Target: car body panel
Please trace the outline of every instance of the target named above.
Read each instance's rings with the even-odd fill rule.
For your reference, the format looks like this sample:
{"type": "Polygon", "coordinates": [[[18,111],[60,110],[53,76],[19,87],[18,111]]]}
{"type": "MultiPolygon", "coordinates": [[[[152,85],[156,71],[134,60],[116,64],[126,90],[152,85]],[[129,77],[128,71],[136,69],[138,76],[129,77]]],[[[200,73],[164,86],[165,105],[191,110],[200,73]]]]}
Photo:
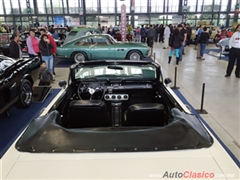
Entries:
{"type": "Polygon", "coordinates": [[[219,47],[223,55],[224,54],[229,54],[229,49],[230,51],[229,46],[229,44],[230,38],[223,38],[225,39],[221,39],[216,45],[218,47],[219,47]]]}
{"type": "MultiPolygon", "coordinates": [[[[176,179],[184,177],[190,179],[203,179],[214,175],[213,179],[239,179],[239,168],[220,143],[207,127],[203,124],[202,126],[213,139],[213,144],[207,148],[191,149],[187,149],[179,150],[179,149],[164,151],[153,150],[143,151],[135,149],[131,152],[98,152],[93,149],[91,152],[84,152],[74,151],[67,153],[61,153],[54,149],[49,153],[44,152],[40,153],[36,151],[28,152],[18,151],[16,146],[26,132],[25,130],[7,151],[0,161],[0,172],[3,180],[12,179],[101,179],[138,179],[169,178],[176,179]]],[[[67,91],[76,86],[77,79],[73,81],[73,71],[70,72],[70,77],[72,84],[64,86],[61,90],[46,108],[42,112],[40,117],[45,118],[47,114],[50,115],[53,110],[58,106],[62,98],[68,98],[69,94],[67,91]]],[[[121,65],[127,65],[130,61],[89,61],[78,64],[75,64],[70,67],[73,69],[91,64],[95,67],[101,64],[108,62],[110,67],[121,65]]],[[[174,104],[181,107],[181,112],[188,114],[192,113],[188,109],[172,90],[169,86],[165,85],[165,89],[166,97],[170,97],[174,99],[174,104]]],[[[144,68],[150,62],[139,61],[135,61],[137,67],[143,65],[144,68]]],[[[63,137],[52,137],[52,141],[57,141],[62,138],[63,140],[68,141],[66,133],[63,137]]],[[[159,65],[156,78],[162,81],[162,77],[159,65]]],[[[48,133],[46,129],[40,139],[44,140],[44,135],[48,133]]],[[[86,127],[81,130],[91,133],[86,127]]],[[[106,141],[104,139],[98,143],[104,144],[106,141]]],[[[31,125],[25,129],[31,131],[31,125]]],[[[56,127],[57,131],[63,132],[56,127]]],[[[144,142],[143,138],[139,143],[144,142]]],[[[176,138],[180,135],[176,133],[176,138]]],[[[94,67],[92,71],[97,70],[94,67]]],[[[111,132],[108,137],[111,138],[111,132]]],[[[109,75],[107,80],[109,82],[109,75]]],[[[164,134],[160,134],[162,137],[164,134]]]]}
{"type": "Polygon", "coordinates": [[[0,106],[0,115],[4,112],[18,100],[19,90],[23,79],[27,79],[33,84],[34,82],[38,77],[40,69],[40,59],[37,58],[21,60],[15,61],[10,58],[2,56],[0,56],[1,61],[2,60],[7,59],[13,60],[13,64],[8,67],[1,72],[0,73],[0,101],[1,99],[0,106]]]}
{"type": "Polygon", "coordinates": [[[130,43],[126,42],[126,43],[117,42],[114,44],[109,44],[107,40],[108,38],[112,38],[111,36],[107,35],[88,35],[90,36],[85,36],[71,41],[67,43],[62,46],[57,48],[57,56],[62,57],[68,58],[72,58],[72,55],[77,52],[84,52],[87,56],[89,60],[97,59],[101,60],[102,59],[125,59],[127,55],[130,51],[137,51],[141,53],[143,57],[144,57],[148,56],[149,52],[149,48],[147,45],[140,43],[130,43]],[[101,39],[106,40],[105,44],[101,43],[102,44],[92,42],[90,41],[94,41],[97,39],[101,39]],[[79,46],[78,43],[80,44],[81,41],[83,43],[79,46]],[[83,44],[84,41],[86,43],[84,44],[83,44]]]}
{"type": "MultiPolygon", "coordinates": [[[[172,174],[176,174],[186,173],[185,175],[190,179],[197,179],[195,178],[190,178],[190,172],[197,173],[214,173],[215,177],[214,179],[239,179],[239,169],[219,142],[214,137],[214,143],[210,148],[206,148],[195,150],[183,150],[173,151],[151,152],[116,153],[51,153],[27,153],[16,151],[15,146],[16,140],[5,155],[0,160],[0,172],[2,180],[19,179],[36,179],[36,175],[40,179],[84,179],[88,178],[97,179],[121,179],[125,178],[129,179],[139,179],[166,178],[172,174]]],[[[51,106],[55,104],[60,97],[64,95],[65,92],[63,88],[48,106],[42,113],[42,115],[46,114],[50,109],[51,106]]],[[[168,90],[176,96],[170,88],[168,90]]],[[[178,102],[183,103],[176,97],[178,102]]],[[[184,108],[187,112],[188,108],[184,108]]]]}

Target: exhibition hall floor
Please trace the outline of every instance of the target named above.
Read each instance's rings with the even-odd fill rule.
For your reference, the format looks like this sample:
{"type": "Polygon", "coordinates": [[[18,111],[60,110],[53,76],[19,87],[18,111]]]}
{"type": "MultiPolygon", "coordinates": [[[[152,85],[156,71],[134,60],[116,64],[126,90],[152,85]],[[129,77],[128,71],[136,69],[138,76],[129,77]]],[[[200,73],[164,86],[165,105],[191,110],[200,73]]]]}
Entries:
{"type": "MultiPolygon", "coordinates": [[[[170,77],[174,83],[175,67],[177,67],[177,79],[176,86],[180,87],[179,91],[195,109],[200,109],[201,105],[202,86],[205,82],[205,94],[203,107],[207,112],[209,114],[200,114],[201,116],[213,130],[234,155],[240,160],[240,94],[239,96],[240,88],[240,79],[235,77],[235,66],[231,76],[232,77],[225,78],[227,64],[227,60],[220,60],[215,56],[204,54],[205,60],[197,60],[195,46],[191,45],[185,48],[185,55],[183,55],[183,60],[176,66],[175,56],[172,58],[172,62],[168,65],[168,57],[169,49],[163,49],[163,43],[154,43],[153,54],[155,53],[155,59],[162,65],[163,78],[170,77]]],[[[55,70],[57,75],[55,76],[56,81],[52,83],[52,87],[58,87],[58,80],[67,80],[68,72],[68,68],[56,68],[55,70]]],[[[216,45],[210,44],[206,49],[214,49],[216,45]]]]}

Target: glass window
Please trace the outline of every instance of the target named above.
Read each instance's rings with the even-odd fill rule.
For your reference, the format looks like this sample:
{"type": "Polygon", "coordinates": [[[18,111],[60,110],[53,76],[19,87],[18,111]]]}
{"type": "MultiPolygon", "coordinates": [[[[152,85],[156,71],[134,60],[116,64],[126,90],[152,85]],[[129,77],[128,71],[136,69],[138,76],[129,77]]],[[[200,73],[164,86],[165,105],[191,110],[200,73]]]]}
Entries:
{"type": "Polygon", "coordinates": [[[52,0],[53,12],[55,14],[63,14],[62,4],[62,0],[52,0]]]}
{"type": "Polygon", "coordinates": [[[115,11],[115,1],[111,0],[101,0],[101,13],[114,13],[115,11]]]}
{"type": "Polygon", "coordinates": [[[22,14],[28,14],[27,6],[25,1],[23,2],[20,1],[21,11],[22,14]]]}
{"type": "Polygon", "coordinates": [[[5,8],[6,14],[11,14],[11,9],[10,0],[4,0],[5,8]]]}
{"type": "Polygon", "coordinates": [[[81,39],[81,40],[75,43],[74,45],[79,46],[89,46],[89,44],[88,39],[81,39]]]}
{"type": "Polygon", "coordinates": [[[44,0],[37,0],[38,8],[39,15],[40,14],[46,14],[45,8],[45,4],[44,0]]]}
{"type": "MultiPolygon", "coordinates": [[[[221,9],[221,11],[226,11],[227,10],[228,2],[229,1],[223,0],[222,0],[221,9]]],[[[235,0],[232,0],[232,4],[233,2],[235,0]]]]}
{"type": "Polygon", "coordinates": [[[198,0],[198,4],[197,9],[198,12],[202,12],[203,0],[198,0]]]}
{"type": "Polygon", "coordinates": [[[195,12],[196,8],[196,1],[188,1],[188,12],[195,12]]]}
{"type": "Polygon", "coordinates": [[[151,3],[151,12],[157,12],[155,13],[162,12],[163,12],[164,2],[164,0],[152,0],[151,3]]]}
{"type": "Polygon", "coordinates": [[[20,13],[19,10],[19,5],[18,0],[17,1],[15,0],[14,1],[12,0],[12,13],[15,14],[19,14],[20,13]]]}
{"type": "Polygon", "coordinates": [[[137,4],[136,1],[136,0],[135,1],[135,5],[134,9],[136,13],[147,13],[147,4],[148,0],[137,0],[137,4]]]}
{"type": "Polygon", "coordinates": [[[168,0],[168,4],[169,2],[168,7],[168,12],[178,12],[178,8],[179,4],[178,1],[174,0],[168,0]]]}
{"type": "MultiPolygon", "coordinates": [[[[235,11],[237,0],[231,0],[231,11],[235,11]]],[[[228,4],[228,2],[223,0],[222,4],[223,3],[224,4],[228,4]]],[[[227,5],[226,6],[227,8],[227,5]]],[[[226,10],[225,9],[225,11],[226,11],[226,10]]]]}
{"type": "Polygon", "coordinates": [[[52,14],[52,11],[50,1],[46,1],[46,9],[48,14],[52,14]]]}
{"type": "Polygon", "coordinates": [[[86,3],[86,13],[92,13],[97,14],[98,12],[98,4],[96,0],[89,0],[85,1],[86,3]]]}
{"type": "Polygon", "coordinates": [[[5,18],[4,17],[0,17],[0,22],[4,22],[5,20],[5,18]]]}
{"type": "Polygon", "coordinates": [[[214,7],[213,11],[218,12],[220,10],[221,4],[221,0],[215,0],[214,3],[214,7]]]}
{"type": "Polygon", "coordinates": [[[76,14],[80,13],[80,8],[78,2],[78,0],[71,0],[71,2],[67,1],[69,2],[69,14],[76,14]]]}
{"type": "MultiPolygon", "coordinates": [[[[30,2],[31,15],[32,14],[34,14],[34,5],[33,0],[28,1],[30,2]]],[[[19,1],[22,2],[22,0],[19,1]]]]}
{"type": "Polygon", "coordinates": [[[212,8],[213,0],[209,0],[205,1],[207,0],[204,1],[203,10],[205,12],[211,12],[212,10],[212,8]]]}
{"type": "Polygon", "coordinates": [[[126,13],[130,13],[130,0],[120,1],[122,0],[117,0],[117,13],[120,13],[121,12],[121,8],[122,4],[125,4],[126,6],[126,13]]]}
{"type": "Polygon", "coordinates": [[[67,14],[68,14],[67,1],[68,0],[63,0],[63,5],[64,13],[67,14]]]}
{"type": "Polygon", "coordinates": [[[97,66],[89,66],[79,67],[75,69],[75,79],[84,78],[98,77],[103,77],[104,75],[108,76],[112,75],[112,78],[116,78],[117,79],[122,76],[123,76],[127,79],[128,78],[136,77],[137,74],[139,78],[156,78],[156,67],[155,67],[152,65],[142,65],[144,66],[134,65],[128,66],[118,64],[120,65],[114,66],[105,65],[97,66]]]}
{"type": "Polygon", "coordinates": [[[108,45],[105,38],[101,38],[99,37],[97,38],[91,38],[90,41],[91,42],[94,44],[96,44],[98,46],[107,46],[108,45]]]}
{"type": "Polygon", "coordinates": [[[0,14],[4,14],[3,4],[3,0],[0,0],[0,14]]]}

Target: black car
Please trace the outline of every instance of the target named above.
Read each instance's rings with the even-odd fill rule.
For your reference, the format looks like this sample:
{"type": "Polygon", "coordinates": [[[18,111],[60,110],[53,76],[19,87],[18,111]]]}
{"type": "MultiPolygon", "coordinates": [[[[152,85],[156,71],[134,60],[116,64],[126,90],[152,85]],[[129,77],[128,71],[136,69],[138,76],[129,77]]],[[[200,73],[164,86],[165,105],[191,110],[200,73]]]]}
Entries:
{"type": "Polygon", "coordinates": [[[40,68],[40,59],[36,57],[36,58],[21,59],[16,61],[16,60],[0,55],[0,114],[2,114],[8,110],[11,106],[15,104],[16,106],[17,107],[23,109],[28,107],[31,105],[32,95],[32,89],[34,82],[38,77],[40,68]]]}

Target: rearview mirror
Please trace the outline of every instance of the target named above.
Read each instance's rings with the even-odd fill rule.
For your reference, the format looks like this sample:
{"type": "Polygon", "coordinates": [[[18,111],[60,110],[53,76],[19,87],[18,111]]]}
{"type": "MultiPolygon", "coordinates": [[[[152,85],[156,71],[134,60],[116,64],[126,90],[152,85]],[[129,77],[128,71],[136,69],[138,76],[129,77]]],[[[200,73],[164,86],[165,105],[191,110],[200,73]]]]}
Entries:
{"type": "Polygon", "coordinates": [[[65,87],[67,84],[68,83],[64,80],[60,80],[58,84],[59,84],[60,87],[65,87]]]}
{"type": "Polygon", "coordinates": [[[171,82],[172,84],[172,80],[170,78],[166,78],[164,81],[164,82],[166,85],[170,85],[171,82]]]}

